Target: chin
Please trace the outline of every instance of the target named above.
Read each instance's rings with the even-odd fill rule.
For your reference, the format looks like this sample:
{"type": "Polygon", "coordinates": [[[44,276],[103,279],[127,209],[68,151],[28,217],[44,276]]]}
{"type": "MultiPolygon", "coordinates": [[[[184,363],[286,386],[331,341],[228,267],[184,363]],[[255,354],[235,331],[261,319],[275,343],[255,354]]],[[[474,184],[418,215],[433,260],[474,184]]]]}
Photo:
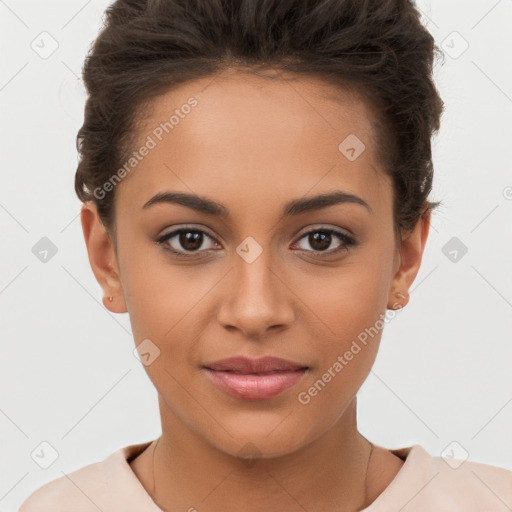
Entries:
{"type": "Polygon", "coordinates": [[[303,427],[306,423],[303,419],[298,425],[285,420],[287,414],[275,414],[266,421],[262,421],[260,413],[256,413],[258,417],[248,421],[247,417],[239,421],[231,422],[224,421],[225,430],[219,427],[213,439],[211,430],[207,437],[211,444],[221,451],[235,457],[249,461],[260,458],[274,458],[288,455],[300,449],[318,436],[309,431],[301,431],[300,423],[303,427]],[[227,430],[232,436],[226,433],[227,430]]]}

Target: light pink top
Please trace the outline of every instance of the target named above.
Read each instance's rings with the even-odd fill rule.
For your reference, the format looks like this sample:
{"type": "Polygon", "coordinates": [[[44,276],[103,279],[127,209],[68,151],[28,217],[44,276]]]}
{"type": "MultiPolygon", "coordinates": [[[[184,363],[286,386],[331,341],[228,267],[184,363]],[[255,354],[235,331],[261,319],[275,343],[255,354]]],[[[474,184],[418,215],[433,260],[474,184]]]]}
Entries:
{"type": "MultiPolygon", "coordinates": [[[[500,467],[469,461],[463,462],[457,469],[453,469],[455,459],[450,459],[450,465],[440,456],[431,456],[420,444],[391,451],[405,462],[390,484],[364,512],[512,512],[512,471],[500,467]]],[[[143,487],[127,462],[144,450],[150,442],[123,447],[111,454],[102,461],[90,464],[47,483],[32,493],[22,504],[18,512],[162,512],[143,487]]]]}

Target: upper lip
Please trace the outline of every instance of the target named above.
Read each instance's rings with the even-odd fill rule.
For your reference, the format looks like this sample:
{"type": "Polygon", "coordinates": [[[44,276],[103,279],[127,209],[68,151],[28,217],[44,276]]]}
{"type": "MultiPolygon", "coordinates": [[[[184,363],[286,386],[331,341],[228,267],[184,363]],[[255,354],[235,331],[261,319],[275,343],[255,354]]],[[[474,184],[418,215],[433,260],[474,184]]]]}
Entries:
{"type": "Polygon", "coordinates": [[[207,363],[203,365],[205,368],[217,371],[230,371],[242,373],[263,373],[281,371],[292,371],[309,368],[302,364],[276,357],[272,357],[268,356],[257,359],[251,359],[246,357],[238,356],[207,363]]]}

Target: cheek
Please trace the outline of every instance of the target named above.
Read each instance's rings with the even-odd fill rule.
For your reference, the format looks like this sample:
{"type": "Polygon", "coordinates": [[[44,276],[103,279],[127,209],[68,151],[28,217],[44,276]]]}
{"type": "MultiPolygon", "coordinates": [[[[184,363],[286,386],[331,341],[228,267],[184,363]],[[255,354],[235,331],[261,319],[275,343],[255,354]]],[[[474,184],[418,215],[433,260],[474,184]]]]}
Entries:
{"type": "Polygon", "coordinates": [[[194,349],[198,332],[194,332],[193,325],[198,325],[192,320],[201,314],[201,297],[207,293],[206,283],[196,287],[188,285],[186,279],[176,273],[164,272],[160,265],[138,269],[135,268],[128,281],[128,311],[135,345],[140,345],[139,354],[148,353],[151,360],[144,364],[146,373],[157,390],[167,396],[180,396],[183,390],[180,384],[188,381],[187,373],[197,356],[194,349]]]}
{"type": "MultiPolygon", "coordinates": [[[[313,312],[311,319],[315,326],[315,330],[312,335],[314,339],[314,350],[318,356],[317,363],[321,374],[329,369],[336,375],[329,387],[338,389],[337,393],[347,391],[347,387],[357,389],[369,372],[376,356],[381,336],[386,323],[385,319],[392,268],[392,257],[391,246],[387,248],[375,246],[359,253],[342,266],[325,275],[320,280],[318,273],[314,283],[310,281],[303,283],[301,292],[305,302],[313,312]],[[344,359],[340,364],[336,364],[340,355],[344,359]]],[[[327,374],[326,381],[330,378],[327,374]]]]}
{"type": "Polygon", "coordinates": [[[334,272],[321,278],[317,276],[314,283],[305,282],[303,286],[302,295],[321,321],[322,329],[329,340],[336,339],[345,340],[349,337],[354,336],[373,324],[386,309],[390,280],[388,265],[381,265],[376,258],[373,266],[370,264],[358,263],[339,268],[334,272]]]}
{"type": "Polygon", "coordinates": [[[314,296],[309,295],[315,314],[322,322],[314,322],[318,327],[312,335],[314,339],[314,351],[317,356],[315,370],[308,381],[299,391],[297,398],[301,405],[308,408],[308,414],[321,416],[326,424],[332,424],[338,419],[366,379],[374,363],[385,322],[383,320],[386,310],[383,290],[389,280],[384,270],[377,265],[370,269],[367,265],[360,268],[345,269],[336,279],[330,279],[322,289],[322,293],[314,296]]]}
{"type": "Polygon", "coordinates": [[[144,367],[157,390],[166,389],[175,385],[173,377],[181,381],[185,380],[187,370],[194,366],[200,358],[198,337],[204,330],[204,325],[208,319],[208,293],[219,279],[213,274],[204,279],[198,279],[197,272],[193,266],[173,266],[166,262],[165,256],[154,248],[150,251],[135,252],[124,260],[125,274],[123,284],[133,336],[136,345],[144,343],[158,354],[154,362],[144,367]]]}
{"type": "MultiPolygon", "coordinates": [[[[347,295],[332,297],[331,302],[326,298],[322,309],[325,313],[325,324],[329,326],[329,330],[324,329],[325,335],[317,338],[317,352],[320,356],[320,372],[330,372],[331,377],[336,374],[335,382],[333,387],[343,387],[343,394],[353,387],[355,392],[370,370],[376,356],[382,332],[383,323],[379,320],[384,312],[380,307],[379,293],[371,292],[367,294],[363,293],[360,281],[358,287],[354,287],[353,293],[349,293],[350,289],[346,288],[347,295]]],[[[330,381],[329,375],[325,375],[325,380],[330,381]]]]}
{"type": "Polygon", "coordinates": [[[163,250],[150,243],[141,236],[137,238],[130,233],[124,232],[119,235],[120,270],[124,295],[136,343],[140,343],[141,339],[148,338],[165,339],[165,335],[179,319],[185,316],[190,307],[190,303],[201,291],[187,285],[186,273],[178,266],[173,270],[171,265],[167,262],[163,250]]]}

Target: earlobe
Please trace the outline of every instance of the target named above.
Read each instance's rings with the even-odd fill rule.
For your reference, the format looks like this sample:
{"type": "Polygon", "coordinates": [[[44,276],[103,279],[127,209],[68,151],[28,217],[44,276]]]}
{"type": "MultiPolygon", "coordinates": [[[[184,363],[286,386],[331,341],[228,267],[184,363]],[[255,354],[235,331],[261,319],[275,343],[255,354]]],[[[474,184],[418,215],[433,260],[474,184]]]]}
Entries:
{"type": "Polygon", "coordinates": [[[404,308],[407,304],[410,298],[408,290],[405,290],[405,293],[398,291],[394,293],[395,300],[394,301],[391,305],[391,307],[388,303],[388,309],[398,310],[404,308]]]}
{"type": "Polygon", "coordinates": [[[399,258],[400,262],[398,270],[394,276],[388,301],[388,309],[402,309],[408,302],[410,297],[408,291],[419,271],[430,227],[431,211],[429,210],[419,219],[414,229],[407,234],[403,239],[400,247],[399,258]]]}
{"type": "Polygon", "coordinates": [[[103,291],[103,296],[102,301],[104,305],[109,311],[117,313],[123,313],[127,311],[121,283],[118,264],[113,242],[109,234],[102,223],[97,211],[97,208],[93,201],[88,201],[83,204],[81,211],[81,221],[84,238],[87,249],[89,261],[94,274],[103,291]]]}

